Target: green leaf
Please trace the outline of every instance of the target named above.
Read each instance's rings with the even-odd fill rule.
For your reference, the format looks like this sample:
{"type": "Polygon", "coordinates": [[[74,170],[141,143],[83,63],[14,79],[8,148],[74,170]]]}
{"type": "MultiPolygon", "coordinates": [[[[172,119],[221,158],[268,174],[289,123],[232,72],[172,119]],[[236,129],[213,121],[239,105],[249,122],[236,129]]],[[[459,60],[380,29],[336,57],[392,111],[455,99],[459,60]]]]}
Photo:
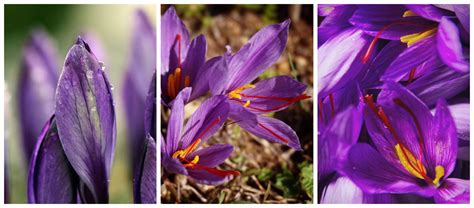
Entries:
{"type": "Polygon", "coordinates": [[[297,178],[295,178],[293,173],[285,166],[284,166],[282,172],[277,174],[276,177],[275,187],[283,192],[284,197],[287,198],[296,197],[301,191],[299,182],[297,178]]]}
{"type": "Polygon", "coordinates": [[[269,180],[270,180],[273,175],[273,171],[272,173],[271,169],[267,168],[264,168],[260,169],[260,170],[257,176],[257,177],[259,181],[265,182],[269,180]]]}
{"type": "Polygon", "coordinates": [[[304,190],[308,196],[312,199],[313,195],[313,164],[308,163],[310,162],[305,161],[305,162],[299,164],[300,172],[300,182],[302,190],[304,190]]]}

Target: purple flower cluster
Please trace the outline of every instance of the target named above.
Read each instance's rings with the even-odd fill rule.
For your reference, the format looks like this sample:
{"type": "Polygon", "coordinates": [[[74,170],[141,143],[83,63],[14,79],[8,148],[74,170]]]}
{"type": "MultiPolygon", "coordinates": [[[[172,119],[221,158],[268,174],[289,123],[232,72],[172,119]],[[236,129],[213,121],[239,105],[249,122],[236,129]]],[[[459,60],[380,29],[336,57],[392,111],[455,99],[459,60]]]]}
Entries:
{"type": "Polygon", "coordinates": [[[469,5],[318,5],[320,20],[318,28],[318,163],[319,203],[469,203],[469,44],[469,5]]]}
{"type": "Polygon", "coordinates": [[[228,144],[218,144],[202,147],[209,138],[221,128],[227,119],[231,119],[242,128],[258,137],[274,142],[286,145],[297,150],[302,150],[298,137],[294,131],[282,121],[263,115],[282,110],[294,103],[310,97],[305,94],[306,86],[298,81],[286,76],[278,76],[252,83],[263,72],[277,61],[286,47],[290,22],[289,20],[277,24],[266,26],[252,36],[250,40],[240,50],[233,54],[228,46],[226,54],[206,60],[207,43],[204,35],[199,35],[191,41],[189,32],[182,21],[178,17],[174,8],[170,7],[161,18],[161,104],[170,109],[170,116],[167,122],[166,137],[162,137],[161,154],[162,166],[166,172],[186,175],[195,182],[211,185],[221,184],[241,174],[236,170],[223,170],[218,168],[230,155],[233,151],[233,146],[228,144]],[[183,128],[185,105],[209,92],[211,94],[189,118],[183,128]]]}

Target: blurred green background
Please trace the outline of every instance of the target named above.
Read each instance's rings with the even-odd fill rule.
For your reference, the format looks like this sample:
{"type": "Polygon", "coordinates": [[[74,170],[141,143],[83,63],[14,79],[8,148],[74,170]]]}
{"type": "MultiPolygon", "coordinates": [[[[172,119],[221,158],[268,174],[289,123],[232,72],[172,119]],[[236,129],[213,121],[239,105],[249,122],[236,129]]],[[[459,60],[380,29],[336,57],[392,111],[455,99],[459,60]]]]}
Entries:
{"type": "Polygon", "coordinates": [[[156,9],[154,5],[5,5],[4,9],[5,13],[4,23],[5,29],[5,64],[4,71],[6,88],[5,93],[5,114],[5,135],[7,152],[8,178],[10,193],[9,203],[26,203],[26,188],[27,166],[20,147],[20,131],[18,117],[17,93],[16,89],[20,68],[21,51],[29,33],[38,28],[44,29],[54,41],[59,54],[58,65],[62,64],[66,54],[75,41],[78,35],[85,32],[91,33],[98,38],[101,43],[105,53],[104,62],[108,74],[114,89],[114,98],[116,103],[117,123],[117,142],[110,184],[110,203],[132,203],[132,184],[128,162],[128,151],[126,147],[126,129],[124,119],[124,113],[123,98],[121,97],[123,76],[130,48],[131,36],[135,10],[139,8],[145,10],[152,23],[156,24],[156,9]]]}

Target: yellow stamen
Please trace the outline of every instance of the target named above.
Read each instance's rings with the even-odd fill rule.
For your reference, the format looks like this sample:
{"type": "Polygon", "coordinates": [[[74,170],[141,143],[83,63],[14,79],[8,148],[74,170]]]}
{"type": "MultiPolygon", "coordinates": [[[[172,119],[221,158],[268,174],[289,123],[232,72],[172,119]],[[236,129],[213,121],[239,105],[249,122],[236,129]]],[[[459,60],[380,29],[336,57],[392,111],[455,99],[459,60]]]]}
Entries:
{"type": "Polygon", "coordinates": [[[175,152],[172,156],[172,158],[182,157],[181,156],[183,155],[184,151],[183,150],[179,150],[175,152]]]}
{"type": "Polygon", "coordinates": [[[433,184],[436,185],[438,185],[440,180],[444,175],[445,174],[445,170],[443,166],[438,165],[438,166],[435,167],[435,179],[433,180],[433,184]]]}
{"type": "Polygon", "coordinates": [[[250,104],[250,100],[247,100],[245,104],[244,103],[243,107],[248,107],[250,104]]]}
{"type": "Polygon", "coordinates": [[[408,10],[404,12],[403,16],[404,18],[407,17],[419,16],[411,10],[408,10]]]}
{"type": "Polygon", "coordinates": [[[420,174],[422,173],[426,173],[426,170],[421,161],[417,160],[414,156],[408,149],[404,147],[399,144],[398,143],[395,147],[396,153],[401,163],[410,174],[418,178],[423,179],[425,178],[420,174]],[[421,173],[419,171],[414,168],[416,167],[421,168],[421,173]]]}
{"type": "Polygon", "coordinates": [[[175,83],[174,82],[175,87],[175,91],[176,93],[179,92],[181,85],[181,68],[179,67],[177,68],[176,68],[174,73],[175,83]]]}
{"type": "Polygon", "coordinates": [[[415,43],[428,37],[436,33],[437,32],[437,28],[434,28],[423,32],[410,34],[400,37],[400,41],[404,43],[407,43],[407,47],[409,47],[415,43]]]}
{"type": "Polygon", "coordinates": [[[240,99],[242,98],[240,94],[243,90],[250,88],[255,88],[256,86],[252,84],[247,84],[242,86],[241,86],[232,91],[228,93],[228,97],[232,99],[233,98],[240,99]]]}
{"type": "Polygon", "coordinates": [[[189,146],[185,149],[184,150],[184,154],[183,152],[182,158],[186,158],[192,151],[194,151],[195,148],[200,144],[201,140],[202,139],[198,139],[195,141],[189,146]]]}
{"type": "Polygon", "coordinates": [[[174,86],[174,78],[173,74],[170,74],[168,77],[168,96],[174,98],[173,94],[174,86]]]}
{"type": "Polygon", "coordinates": [[[186,75],[185,78],[184,85],[185,87],[189,87],[190,85],[190,79],[189,75],[186,75]]]}

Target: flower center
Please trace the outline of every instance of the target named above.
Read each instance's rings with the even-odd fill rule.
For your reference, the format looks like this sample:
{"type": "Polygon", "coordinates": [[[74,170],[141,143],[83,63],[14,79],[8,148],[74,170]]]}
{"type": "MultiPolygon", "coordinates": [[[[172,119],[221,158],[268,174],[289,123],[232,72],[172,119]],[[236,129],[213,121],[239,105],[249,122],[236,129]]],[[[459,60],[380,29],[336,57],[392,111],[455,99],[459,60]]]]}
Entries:
{"type": "Polygon", "coordinates": [[[407,112],[413,120],[415,124],[417,131],[418,136],[419,152],[418,158],[403,144],[399,136],[394,128],[392,124],[386,115],[381,106],[376,106],[373,100],[372,95],[367,95],[363,98],[369,107],[377,116],[387,128],[393,136],[397,143],[394,148],[395,148],[395,152],[400,162],[405,169],[412,175],[420,179],[425,180],[428,184],[439,185],[439,181],[444,175],[444,167],[437,165],[435,168],[435,178],[431,179],[427,174],[426,169],[423,163],[424,139],[423,133],[418,119],[412,110],[399,98],[395,98],[393,102],[407,112]]]}
{"type": "Polygon", "coordinates": [[[183,88],[191,86],[190,85],[190,76],[185,74],[184,79],[184,81],[182,76],[181,55],[181,35],[177,33],[176,37],[177,47],[178,53],[177,51],[178,66],[174,71],[174,72],[169,74],[167,80],[167,88],[168,96],[172,99],[174,99],[177,95],[183,88]]]}

